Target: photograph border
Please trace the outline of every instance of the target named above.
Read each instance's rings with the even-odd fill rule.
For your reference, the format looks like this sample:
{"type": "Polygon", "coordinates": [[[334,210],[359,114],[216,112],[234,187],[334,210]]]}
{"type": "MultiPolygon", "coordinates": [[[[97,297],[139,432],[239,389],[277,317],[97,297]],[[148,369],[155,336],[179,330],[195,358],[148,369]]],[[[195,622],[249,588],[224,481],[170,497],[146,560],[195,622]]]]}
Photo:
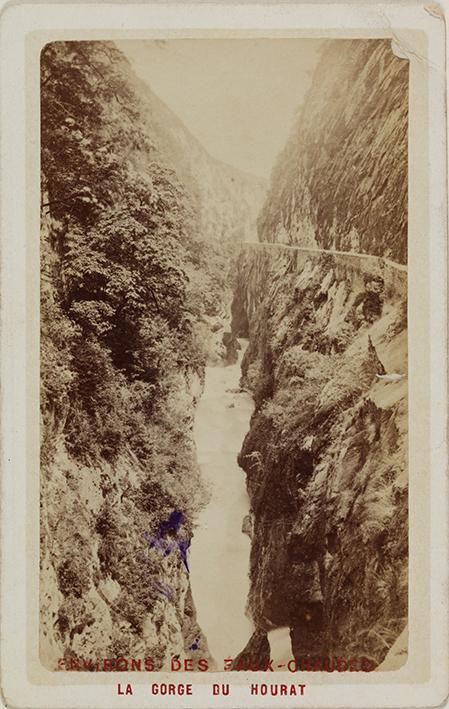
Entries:
{"type": "MultiPolygon", "coordinates": [[[[118,682],[129,681],[129,673],[97,674],[51,673],[42,668],[36,655],[38,634],[39,498],[39,244],[39,53],[45,43],[62,39],[87,39],[197,37],[390,37],[410,60],[409,190],[409,425],[410,539],[409,660],[398,672],[364,675],[306,674],[307,705],[326,707],[347,706],[435,706],[447,695],[448,671],[448,558],[447,403],[447,220],[444,20],[418,6],[392,2],[380,10],[374,5],[327,4],[237,5],[191,3],[175,4],[47,4],[19,3],[6,6],[1,20],[2,168],[2,409],[2,684],[5,701],[15,706],[108,707],[123,705],[123,699],[114,694],[118,682]]],[[[250,681],[279,682],[279,674],[269,678],[263,673],[209,673],[205,675],[178,673],[176,679],[196,685],[195,697],[157,699],[142,691],[125,699],[128,706],[293,706],[296,698],[250,697],[246,689],[250,681]],[[210,698],[210,684],[225,679],[235,687],[231,697],[210,698]]],[[[133,686],[149,685],[156,675],[132,676],[133,686]]],[[[157,673],[158,681],[175,680],[171,673],[157,673]]]]}

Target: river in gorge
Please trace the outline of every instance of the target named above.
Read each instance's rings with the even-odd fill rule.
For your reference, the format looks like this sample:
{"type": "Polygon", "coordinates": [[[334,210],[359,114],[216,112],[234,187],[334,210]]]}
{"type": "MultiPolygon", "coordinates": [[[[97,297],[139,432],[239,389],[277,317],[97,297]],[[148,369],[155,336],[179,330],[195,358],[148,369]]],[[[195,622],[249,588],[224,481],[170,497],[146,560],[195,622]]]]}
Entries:
{"type": "Polygon", "coordinates": [[[201,473],[211,492],[210,501],[198,518],[189,554],[191,586],[199,624],[207,640],[210,652],[216,661],[218,670],[222,669],[224,658],[235,658],[247,643],[253,631],[253,623],[244,613],[249,589],[249,568],[250,538],[242,532],[242,520],[249,511],[249,500],[246,489],[244,471],[237,465],[237,456],[248,428],[254,405],[252,397],[246,392],[239,392],[240,367],[247,341],[240,340],[239,358],[235,365],[206,367],[205,386],[195,414],[194,435],[201,473]]]}

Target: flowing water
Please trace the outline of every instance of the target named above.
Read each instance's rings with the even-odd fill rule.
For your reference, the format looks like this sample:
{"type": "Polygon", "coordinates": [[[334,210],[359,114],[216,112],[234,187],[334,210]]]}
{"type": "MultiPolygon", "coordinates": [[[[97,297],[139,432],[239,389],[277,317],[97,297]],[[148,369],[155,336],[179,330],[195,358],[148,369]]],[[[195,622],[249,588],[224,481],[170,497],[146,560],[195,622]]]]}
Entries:
{"type": "Polygon", "coordinates": [[[236,365],[207,367],[204,391],[196,411],[194,431],[198,460],[203,478],[211,491],[211,500],[199,517],[192,541],[189,557],[191,585],[199,624],[206,636],[210,652],[216,662],[218,670],[223,669],[224,658],[235,658],[247,643],[253,631],[253,623],[245,616],[245,606],[249,588],[248,570],[249,566],[250,538],[241,532],[243,518],[249,511],[249,501],[246,490],[244,471],[238,465],[236,460],[245,435],[249,428],[249,420],[254,407],[252,397],[246,392],[235,393],[239,386],[241,360],[247,343],[240,339],[241,348],[236,365]]]}

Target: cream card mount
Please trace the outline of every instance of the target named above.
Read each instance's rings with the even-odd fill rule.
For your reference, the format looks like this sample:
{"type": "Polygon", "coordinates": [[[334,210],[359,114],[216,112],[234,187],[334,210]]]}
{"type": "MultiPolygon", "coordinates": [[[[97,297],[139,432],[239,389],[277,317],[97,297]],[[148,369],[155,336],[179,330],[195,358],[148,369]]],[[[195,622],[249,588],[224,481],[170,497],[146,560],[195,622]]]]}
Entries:
{"type": "Polygon", "coordinates": [[[437,4],[376,4],[6,3],[1,17],[2,167],[2,611],[1,686],[6,707],[424,707],[441,705],[448,692],[446,341],[447,240],[445,10],[437,4]]]}

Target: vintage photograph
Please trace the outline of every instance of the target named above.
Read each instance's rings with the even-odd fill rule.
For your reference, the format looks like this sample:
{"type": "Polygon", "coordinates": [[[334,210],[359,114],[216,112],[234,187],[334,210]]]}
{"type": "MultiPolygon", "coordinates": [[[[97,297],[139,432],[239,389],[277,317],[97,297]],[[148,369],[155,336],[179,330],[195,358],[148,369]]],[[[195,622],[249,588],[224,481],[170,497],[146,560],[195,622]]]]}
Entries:
{"type": "Polygon", "coordinates": [[[407,317],[409,60],[389,38],[209,38],[56,40],[45,44],[40,56],[41,207],[39,659],[45,669],[55,673],[171,672],[279,673],[280,681],[306,681],[309,673],[365,673],[398,670],[408,657],[408,402],[407,317]]]}

